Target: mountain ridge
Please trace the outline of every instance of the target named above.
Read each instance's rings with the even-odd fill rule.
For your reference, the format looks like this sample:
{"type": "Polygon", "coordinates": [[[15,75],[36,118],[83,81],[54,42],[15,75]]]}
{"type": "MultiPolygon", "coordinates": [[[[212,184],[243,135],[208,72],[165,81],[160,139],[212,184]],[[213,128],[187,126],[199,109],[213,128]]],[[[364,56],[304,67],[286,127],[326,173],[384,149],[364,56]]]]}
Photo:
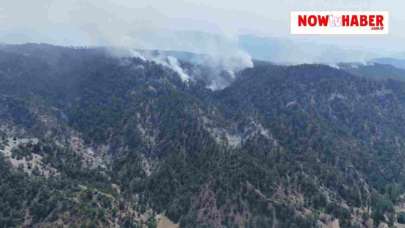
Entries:
{"type": "Polygon", "coordinates": [[[250,68],[235,72],[235,77],[226,88],[218,90],[208,90],[204,76],[210,73],[191,63],[180,63],[193,80],[186,82],[170,67],[138,58],[112,56],[103,49],[78,49],[31,45],[0,48],[0,116],[1,150],[0,167],[7,175],[1,175],[1,187],[8,193],[1,196],[0,225],[5,227],[20,226],[49,227],[59,224],[104,227],[156,227],[162,214],[181,227],[325,227],[333,223],[343,227],[369,227],[396,224],[405,184],[403,161],[405,128],[400,124],[405,120],[405,83],[392,79],[376,80],[364,73],[360,76],[341,69],[315,64],[284,66],[258,61],[250,68]],[[23,198],[16,199],[22,191],[23,198]]]}

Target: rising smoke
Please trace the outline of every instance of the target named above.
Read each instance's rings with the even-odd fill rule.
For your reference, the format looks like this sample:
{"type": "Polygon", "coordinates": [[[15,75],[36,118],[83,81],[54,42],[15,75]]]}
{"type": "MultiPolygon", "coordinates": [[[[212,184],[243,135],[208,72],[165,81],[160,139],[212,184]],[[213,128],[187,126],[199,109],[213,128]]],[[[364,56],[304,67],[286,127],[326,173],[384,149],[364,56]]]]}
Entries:
{"type": "Polygon", "coordinates": [[[197,54],[189,59],[181,59],[181,61],[186,61],[196,64],[207,66],[211,68],[210,74],[205,75],[208,89],[221,89],[229,84],[236,72],[248,67],[252,67],[253,63],[250,55],[240,49],[237,35],[227,32],[215,34],[204,32],[186,31],[176,30],[177,26],[169,23],[170,19],[150,8],[146,8],[142,10],[129,8],[116,5],[111,5],[107,8],[99,9],[90,0],[71,9],[71,20],[91,42],[105,46],[124,48],[131,51],[128,52],[131,56],[140,58],[144,60],[150,60],[169,68],[176,72],[183,81],[188,82],[194,78],[182,68],[177,56],[163,54],[159,55],[150,55],[152,50],[167,51],[176,51],[189,52],[197,54]],[[86,10],[92,12],[90,17],[85,14],[86,10]]]}

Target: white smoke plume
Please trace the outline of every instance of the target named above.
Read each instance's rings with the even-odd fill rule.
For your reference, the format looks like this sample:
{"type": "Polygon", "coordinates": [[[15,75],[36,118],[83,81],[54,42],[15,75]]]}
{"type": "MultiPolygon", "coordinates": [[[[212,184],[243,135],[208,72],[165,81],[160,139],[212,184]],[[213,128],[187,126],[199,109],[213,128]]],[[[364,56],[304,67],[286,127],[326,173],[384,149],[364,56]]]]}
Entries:
{"type": "MultiPolygon", "coordinates": [[[[208,66],[219,71],[223,71],[230,72],[231,76],[242,69],[254,66],[251,57],[239,47],[238,36],[229,32],[224,32],[217,34],[205,32],[188,31],[178,30],[168,23],[168,18],[152,9],[148,8],[142,10],[129,8],[111,4],[108,8],[98,9],[88,0],[77,7],[73,7],[72,13],[75,17],[71,18],[86,35],[93,42],[106,46],[116,47],[128,49],[133,57],[150,60],[170,68],[176,72],[183,81],[190,81],[192,78],[181,66],[176,56],[156,56],[148,55],[147,52],[135,52],[132,50],[143,50],[150,51],[154,50],[165,51],[183,51],[198,54],[202,54],[205,58],[187,59],[190,62],[208,66]],[[92,11],[91,18],[81,11],[92,11]]],[[[213,85],[208,87],[212,89],[218,89],[223,88],[229,84],[229,79],[213,78],[213,75],[206,75],[213,85]]],[[[216,75],[221,78],[221,73],[216,75]]],[[[186,59],[180,59],[181,62],[186,59]]]]}
{"type": "Polygon", "coordinates": [[[139,58],[140,59],[144,61],[146,61],[146,58],[141,54],[137,51],[132,49],[129,49],[129,50],[131,57],[139,58]]]}
{"type": "Polygon", "coordinates": [[[187,82],[190,80],[190,76],[185,73],[179,64],[178,59],[172,56],[168,56],[167,58],[170,68],[174,70],[180,77],[182,81],[187,82]]]}
{"type": "MultiPolygon", "coordinates": [[[[17,4],[10,1],[4,5],[8,12],[5,16],[11,20],[12,24],[1,24],[0,32],[7,29],[11,30],[20,37],[27,35],[37,38],[30,40],[34,42],[50,42],[56,44],[79,46],[106,46],[124,48],[128,50],[146,50],[185,51],[209,56],[203,60],[199,59],[199,63],[226,71],[233,75],[244,68],[253,66],[250,56],[239,47],[238,40],[238,33],[227,26],[227,30],[217,27],[217,24],[207,24],[194,21],[197,16],[184,9],[183,18],[175,16],[178,12],[167,12],[161,10],[168,7],[177,11],[184,7],[190,7],[190,9],[197,10],[194,4],[176,2],[177,7],[171,7],[171,3],[163,1],[151,3],[139,1],[85,0],[56,1],[51,0],[44,0],[44,4],[36,3],[30,4],[35,13],[18,13],[19,17],[12,13],[22,9],[17,4]],[[185,31],[195,27],[198,31],[211,31],[209,32],[185,31]],[[25,32],[27,27],[31,27],[32,31],[25,32]],[[194,24],[202,24],[196,28],[194,24]]],[[[177,60],[177,56],[167,57],[163,59],[152,58],[177,72],[183,81],[188,81],[191,77],[181,66],[182,59],[177,60]]],[[[226,80],[215,81],[216,86],[210,88],[223,88],[226,80]]],[[[131,56],[147,59],[132,52],[131,56]]],[[[210,77],[210,81],[216,80],[210,77]]]]}
{"type": "Polygon", "coordinates": [[[158,51],[146,51],[144,50],[138,51],[134,49],[129,49],[129,54],[126,54],[126,51],[122,52],[123,51],[117,51],[117,49],[113,49],[115,50],[112,50],[113,54],[121,56],[128,56],[140,59],[143,61],[151,61],[158,64],[171,69],[172,70],[177,73],[180,78],[183,82],[189,82],[191,78],[182,68],[177,58],[173,56],[167,55],[165,55],[158,51]]]}
{"type": "MultiPolygon", "coordinates": [[[[227,34],[214,34],[201,32],[185,31],[157,30],[142,30],[133,35],[126,35],[125,42],[126,46],[140,50],[144,58],[161,64],[171,68],[180,75],[183,81],[188,81],[194,78],[187,74],[175,56],[163,52],[186,52],[193,53],[193,55],[189,55],[179,60],[208,67],[210,68],[209,74],[205,75],[208,88],[213,90],[222,89],[229,85],[234,78],[234,74],[246,68],[253,67],[253,62],[251,56],[239,48],[238,37],[227,34]],[[158,55],[151,55],[152,50],[158,50],[162,53],[158,55]],[[222,72],[227,72],[226,76],[222,72]]],[[[137,57],[137,55],[132,56],[137,57]]]]}
{"type": "Polygon", "coordinates": [[[237,35],[250,34],[257,37],[277,37],[281,42],[270,40],[268,45],[260,40],[251,40],[242,48],[255,57],[281,63],[331,63],[353,61],[379,57],[396,56],[404,52],[405,16],[402,12],[405,6],[405,1],[357,0],[341,0],[337,1],[315,0],[308,1],[292,0],[285,1],[269,0],[236,1],[228,0],[154,0],[150,1],[134,0],[45,0],[37,1],[15,0],[2,0],[0,6],[0,43],[12,43],[41,42],[67,46],[125,46],[134,48],[149,49],[168,48],[172,50],[186,50],[212,54],[214,56],[240,56],[240,47],[234,45],[237,35]],[[331,8],[338,10],[385,10],[390,12],[390,35],[378,37],[358,36],[293,36],[289,34],[289,12],[295,10],[330,10],[331,8]],[[178,31],[190,30],[203,31],[223,35],[219,38],[214,36],[209,37],[196,33],[189,35],[178,31]],[[294,41],[291,45],[288,40],[294,41]]]}

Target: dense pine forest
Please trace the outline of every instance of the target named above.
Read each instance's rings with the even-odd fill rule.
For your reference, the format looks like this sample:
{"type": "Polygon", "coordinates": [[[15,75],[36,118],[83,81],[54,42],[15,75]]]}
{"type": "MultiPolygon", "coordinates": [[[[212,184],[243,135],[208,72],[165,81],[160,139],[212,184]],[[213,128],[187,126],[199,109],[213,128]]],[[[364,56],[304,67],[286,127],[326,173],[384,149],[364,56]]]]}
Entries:
{"type": "Polygon", "coordinates": [[[40,44],[0,45],[0,227],[202,227],[298,227],[401,227],[405,222],[405,82],[405,70],[386,64],[377,64],[352,67],[349,63],[336,67],[313,64],[286,66],[256,60],[253,67],[232,73],[181,60],[179,64],[191,80],[184,81],[170,66],[137,57],[115,57],[107,48],[70,48],[40,44]],[[209,86],[214,74],[228,83],[223,89],[211,90],[209,86]]]}

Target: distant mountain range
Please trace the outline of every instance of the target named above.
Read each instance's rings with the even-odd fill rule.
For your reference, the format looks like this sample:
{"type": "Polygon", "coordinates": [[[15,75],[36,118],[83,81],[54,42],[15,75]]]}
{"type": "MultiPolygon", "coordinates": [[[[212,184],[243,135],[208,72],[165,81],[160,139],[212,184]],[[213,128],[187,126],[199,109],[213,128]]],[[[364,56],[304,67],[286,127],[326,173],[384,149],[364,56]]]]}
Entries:
{"type": "Polygon", "coordinates": [[[322,63],[329,64],[341,62],[366,62],[374,58],[385,56],[384,53],[372,51],[360,48],[345,47],[318,42],[315,42],[309,38],[293,38],[289,39],[284,37],[248,35],[235,35],[229,34],[211,33],[199,31],[179,31],[163,30],[158,33],[151,31],[144,31],[134,35],[135,39],[134,45],[139,49],[167,51],[180,51],[204,54],[225,58],[231,56],[241,56],[241,52],[246,53],[252,57],[250,58],[284,64],[315,63],[322,63]]]}
{"type": "Polygon", "coordinates": [[[250,35],[244,35],[239,37],[239,44],[240,48],[250,54],[253,58],[277,63],[286,64],[313,63],[335,64],[341,62],[365,62],[370,58],[376,55],[363,50],[343,49],[334,45],[321,44],[317,44],[308,40],[303,40],[299,41],[282,38],[272,37],[261,37],[250,35]]]}
{"type": "Polygon", "coordinates": [[[377,58],[379,59],[374,59],[371,61],[378,63],[391,65],[398,68],[405,69],[405,59],[397,58],[377,58]]]}

